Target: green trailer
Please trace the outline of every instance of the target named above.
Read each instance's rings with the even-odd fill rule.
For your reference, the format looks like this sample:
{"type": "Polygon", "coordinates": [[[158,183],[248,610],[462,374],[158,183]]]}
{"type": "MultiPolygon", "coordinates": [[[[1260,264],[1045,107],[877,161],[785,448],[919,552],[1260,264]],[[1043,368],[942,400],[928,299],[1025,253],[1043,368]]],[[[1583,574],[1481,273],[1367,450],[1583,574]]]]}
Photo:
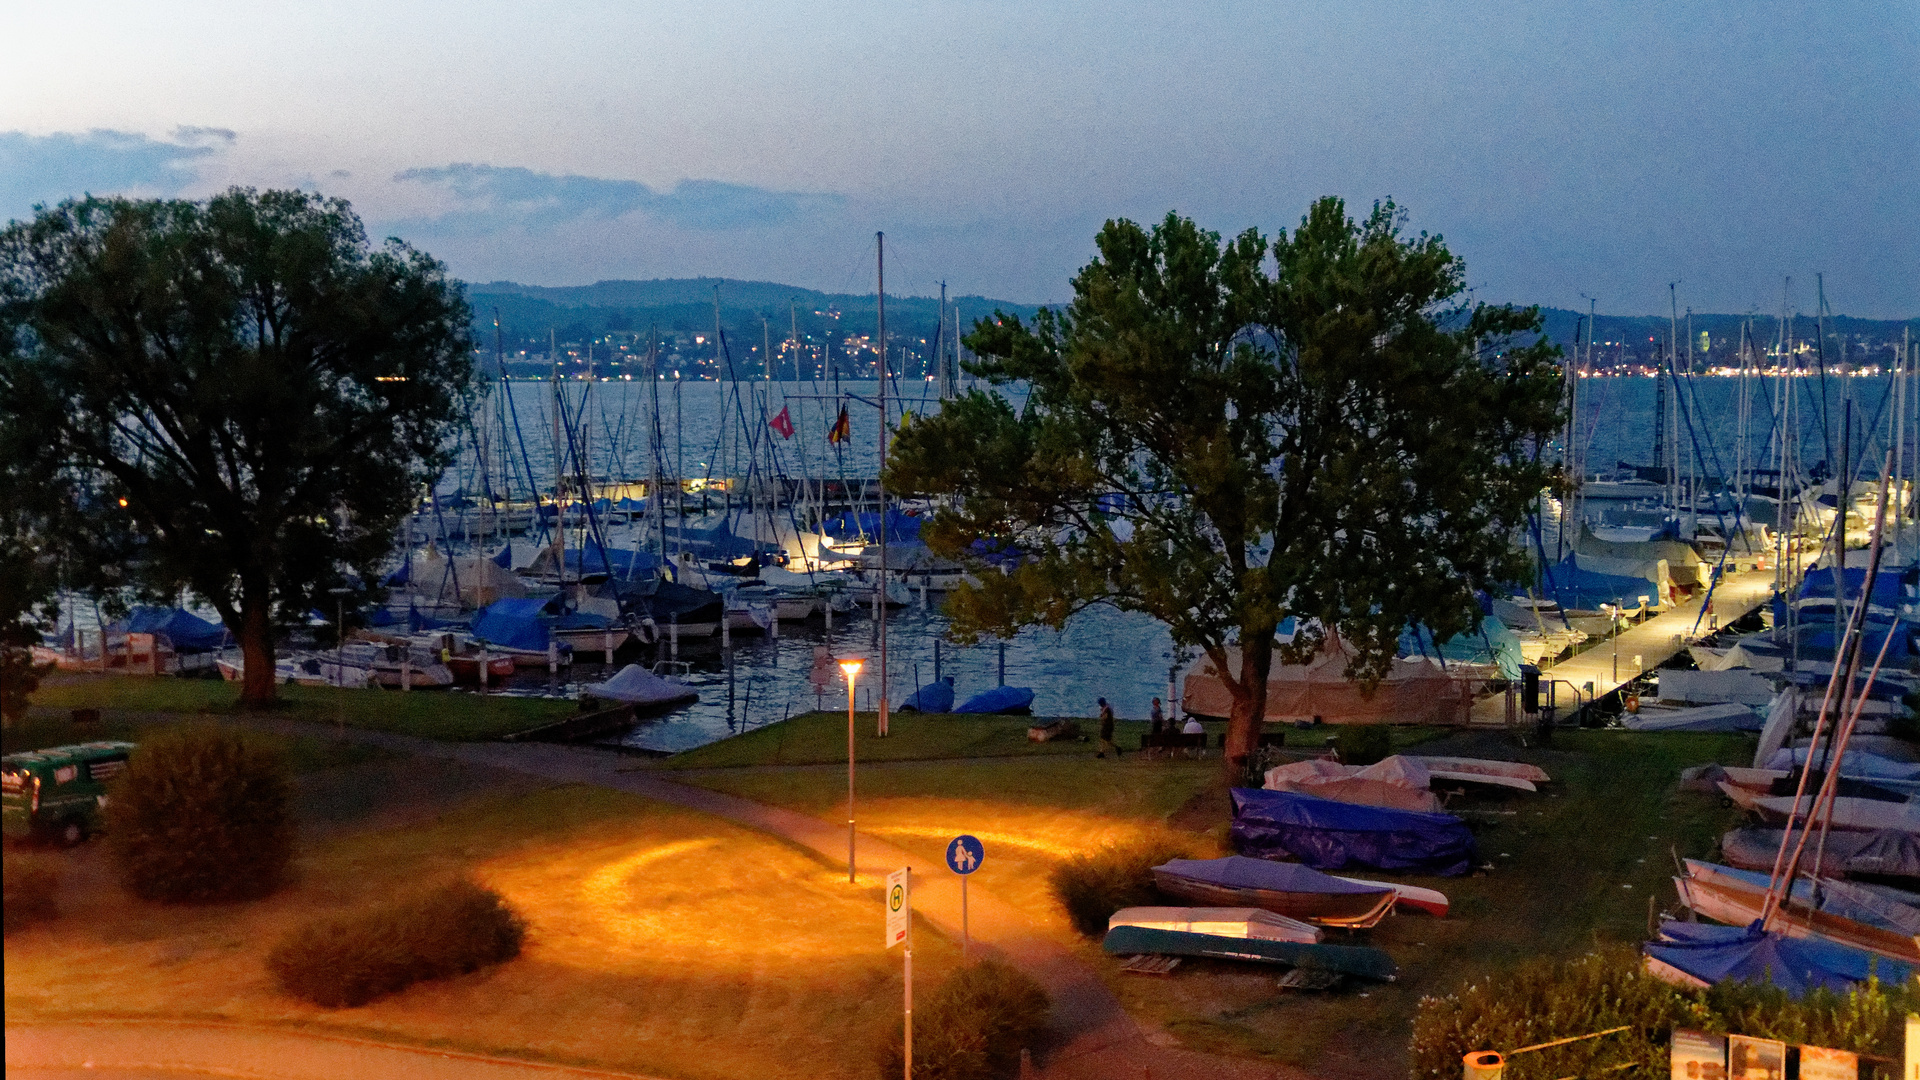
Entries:
{"type": "Polygon", "coordinates": [[[0,823],[7,838],[52,840],[69,846],[78,844],[100,829],[103,808],[107,804],[110,781],[124,771],[136,744],[116,741],[99,741],[18,753],[0,758],[0,823]]]}

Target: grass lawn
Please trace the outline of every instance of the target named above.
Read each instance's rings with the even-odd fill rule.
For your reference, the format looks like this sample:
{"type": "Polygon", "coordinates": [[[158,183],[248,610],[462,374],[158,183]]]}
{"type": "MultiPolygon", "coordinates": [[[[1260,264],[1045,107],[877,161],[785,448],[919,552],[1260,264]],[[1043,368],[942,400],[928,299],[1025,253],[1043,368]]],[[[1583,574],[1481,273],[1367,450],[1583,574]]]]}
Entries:
{"type": "MultiPolygon", "coordinates": [[[[8,753],[101,740],[141,741],[147,731],[181,722],[175,716],[146,713],[132,715],[104,713],[99,723],[75,724],[66,713],[52,713],[43,710],[0,732],[0,752],[8,753]]],[[[316,736],[289,736],[256,730],[251,737],[284,753],[290,770],[296,774],[311,774],[335,767],[382,759],[390,756],[388,751],[343,740],[316,736]]]]}
{"type": "MultiPolygon", "coordinates": [[[[1083,956],[1106,974],[1130,1011],[1193,1049],[1282,1060],[1334,1077],[1404,1077],[1405,1048],[1419,999],[1535,956],[1577,956],[1599,941],[1644,941],[1651,909],[1673,909],[1672,856],[1706,855],[1736,815],[1713,797],[1676,791],[1679,769],[1712,760],[1734,763],[1751,757],[1750,736],[1558,732],[1552,748],[1520,748],[1488,734],[1436,739],[1421,750],[1515,758],[1540,764],[1555,780],[1538,795],[1454,803],[1475,826],[1488,873],[1453,879],[1405,878],[1446,891],[1454,904],[1448,919],[1396,915],[1366,937],[1393,955],[1403,971],[1399,982],[1330,995],[1299,995],[1276,989],[1273,970],[1216,962],[1189,963],[1168,978],[1122,976],[1094,942],[1079,941],[1083,956]]],[[[861,826],[939,865],[945,841],[963,830],[981,836],[988,854],[976,882],[1030,912],[1064,939],[1073,936],[1044,882],[1047,870],[1071,854],[1107,841],[1169,830],[1169,819],[1192,799],[1219,800],[1219,820],[1227,812],[1219,791],[1219,761],[1100,761],[1087,754],[1015,761],[901,763],[860,774],[861,826]]],[[[844,775],[829,769],[793,769],[767,773],[713,772],[688,777],[697,783],[836,820],[844,804],[844,775]]],[[[1197,854],[1217,854],[1218,826],[1208,835],[1188,834],[1197,854]]],[[[1430,739],[1434,732],[1405,731],[1396,744],[1430,739]]]]}
{"type": "MultiPolygon", "coordinates": [[[[877,1026],[898,1016],[900,955],[879,948],[883,918],[879,886],[849,887],[835,870],[790,846],[713,818],[598,789],[563,787],[466,805],[425,826],[354,835],[319,844],[302,854],[298,885],[261,903],[199,907],[150,905],[131,900],[110,883],[100,844],[64,852],[60,918],[9,936],[5,948],[5,1009],[10,1018],[179,1016],[324,1029],[388,1040],[636,1070],[668,1077],[869,1077],[877,1026]],[[499,890],[528,917],[531,928],[523,956],[494,969],[415,987],[360,1008],[324,1010],[279,996],[266,977],[261,960],[278,936],[307,916],[374,900],[434,876],[462,871],[499,890]]],[[[916,972],[929,988],[957,962],[957,946],[932,933],[916,934],[916,972]]]]}
{"type": "MultiPolygon", "coordinates": [[[[576,702],[445,691],[406,692],[284,685],[278,688],[282,705],[270,715],[453,741],[488,740],[562,719],[579,711],[576,702]]],[[[92,674],[59,674],[46,679],[30,699],[37,716],[48,717],[47,711],[89,707],[103,710],[103,723],[114,720],[117,713],[230,714],[238,712],[238,687],[220,680],[92,674]]]]}
{"type": "MultiPolygon", "coordinates": [[[[1068,740],[1039,743],[1027,741],[1028,727],[1051,722],[1051,718],[904,713],[891,715],[889,738],[876,737],[876,713],[855,713],[856,755],[862,762],[999,757],[1045,757],[1092,754],[1097,742],[1068,740]]],[[[719,768],[743,766],[824,764],[846,761],[847,712],[807,713],[673,756],[662,763],[665,768],[719,768]]],[[[1142,721],[1118,721],[1115,740],[1121,747],[1137,746],[1148,725],[1142,721]]],[[[1097,741],[1098,721],[1078,717],[1083,734],[1097,741]]]]}

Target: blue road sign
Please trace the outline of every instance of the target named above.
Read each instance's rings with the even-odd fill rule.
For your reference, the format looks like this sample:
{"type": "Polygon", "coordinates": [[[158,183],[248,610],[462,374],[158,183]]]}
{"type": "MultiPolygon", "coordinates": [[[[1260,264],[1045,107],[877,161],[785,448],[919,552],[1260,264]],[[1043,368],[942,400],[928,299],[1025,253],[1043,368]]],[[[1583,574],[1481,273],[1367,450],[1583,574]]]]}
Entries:
{"type": "Polygon", "coordinates": [[[947,864],[956,874],[969,875],[979,868],[984,859],[984,849],[982,843],[975,836],[963,834],[953,839],[950,843],[946,853],[947,864]]]}

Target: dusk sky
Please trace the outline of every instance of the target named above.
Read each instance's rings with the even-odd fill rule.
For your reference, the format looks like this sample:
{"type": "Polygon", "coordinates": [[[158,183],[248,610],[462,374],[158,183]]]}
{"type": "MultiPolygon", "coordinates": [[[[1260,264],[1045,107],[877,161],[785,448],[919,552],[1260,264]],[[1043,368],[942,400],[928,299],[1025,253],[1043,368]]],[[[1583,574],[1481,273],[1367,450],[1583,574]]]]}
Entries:
{"type": "Polygon", "coordinates": [[[1669,280],[1696,311],[1777,313],[1787,275],[1794,309],[1811,313],[1816,271],[1836,312],[1876,318],[1920,315],[1920,0],[1682,5],[1633,2],[1164,4],[432,3],[407,0],[300,5],[73,1],[0,10],[0,218],[80,192],[200,196],[232,184],[308,187],[350,199],[376,235],[396,234],[441,257],[463,278],[561,285],[604,279],[728,275],[847,292],[871,291],[873,232],[888,232],[889,292],[930,294],[944,278],[955,291],[1037,303],[1063,299],[1103,219],[1154,220],[1175,209],[1224,232],[1291,228],[1315,195],[1340,194],[1358,211],[1388,195],[1465,257],[1480,298],[1585,308],[1584,293],[1612,314],[1665,312],[1669,280]]]}

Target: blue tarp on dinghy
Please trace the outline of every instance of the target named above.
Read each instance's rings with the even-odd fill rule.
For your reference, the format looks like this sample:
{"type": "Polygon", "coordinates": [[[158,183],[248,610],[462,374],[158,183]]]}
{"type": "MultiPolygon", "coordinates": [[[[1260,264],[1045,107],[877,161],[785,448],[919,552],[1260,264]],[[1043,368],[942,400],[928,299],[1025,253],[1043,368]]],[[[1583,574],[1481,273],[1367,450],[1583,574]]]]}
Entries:
{"type": "Polygon", "coordinates": [[[130,612],[126,627],[128,633],[152,634],[164,638],[176,652],[208,651],[222,648],[231,639],[223,625],[211,623],[179,608],[137,607],[130,612]]]}
{"type": "Polygon", "coordinates": [[[510,649],[539,652],[546,649],[550,638],[545,610],[548,601],[541,599],[503,599],[491,604],[472,620],[471,631],[474,638],[510,649]]]}
{"type": "Polygon", "coordinates": [[[1657,587],[1647,578],[1612,575],[1580,569],[1575,555],[1569,554],[1564,560],[1542,572],[1541,586],[1544,597],[1555,601],[1561,608],[1571,610],[1596,610],[1602,606],[1620,603],[1631,608],[1638,605],[1638,596],[1647,596],[1650,602],[1658,602],[1657,587]]]}
{"type": "Polygon", "coordinates": [[[1760,930],[1757,925],[1734,927],[1668,920],[1661,924],[1661,941],[1645,943],[1642,951],[1647,957],[1701,981],[1716,985],[1726,980],[1772,984],[1797,999],[1816,986],[1843,992],[1872,975],[1885,983],[1904,984],[1914,972],[1908,965],[1861,950],[1822,940],[1795,938],[1760,930]]]}
{"type": "Polygon", "coordinates": [[[1031,689],[1016,687],[1002,686],[974,695],[953,709],[954,713],[993,714],[1019,713],[1029,711],[1035,695],[1031,689]]]}
{"type": "Polygon", "coordinates": [[[955,695],[952,676],[948,676],[937,680],[922,687],[901,704],[901,711],[917,711],[925,713],[945,713],[951,711],[954,703],[955,695]]]}
{"type": "Polygon", "coordinates": [[[1296,858],[1307,866],[1329,870],[1358,866],[1390,870],[1413,870],[1450,876],[1468,873],[1478,860],[1473,834],[1460,818],[1447,814],[1421,813],[1337,802],[1288,792],[1236,788],[1232,790],[1233,818],[1230,835],[1236,848],[1246,855],[1263,858],[1296,858]]]}

